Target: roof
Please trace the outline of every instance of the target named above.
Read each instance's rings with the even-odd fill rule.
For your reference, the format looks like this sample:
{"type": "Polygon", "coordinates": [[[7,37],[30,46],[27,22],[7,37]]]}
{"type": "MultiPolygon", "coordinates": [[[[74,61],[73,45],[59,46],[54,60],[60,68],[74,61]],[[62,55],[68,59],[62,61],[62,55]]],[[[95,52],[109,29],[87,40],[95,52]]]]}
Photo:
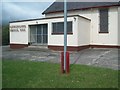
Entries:
{"type": "MultiPolygon", "coordinates": [[[[113,6],[120,6],[120,2],[67,2],[67,9],[68,11],[77,10],[85,9],[94,8],[105,7],[108,6],[106,7],[113,6]]],[[[59,12],[63,12],[64,8],[64,3],[62,2],[55,2],[45,10],[42,14],[45,14],[59,12]]]]}
{"type": "MultiPolygon", "coordinates": [[[[44,20],[51,19],[60,18],[64,18],[64,16],[60,16],[58,17],[53,17],[41,18],[32,19],[22,20],[12,21],[8,23],[12,23],[21,22],[32,21],[33,21],[37,20],[35,21],[40,20],[44,20]]],[[[79,17],[86,19],[90,21],[91,20],[87,18],[79,15],[70,15],[66,17],[76,17],[74,16],[79,17]]]]}

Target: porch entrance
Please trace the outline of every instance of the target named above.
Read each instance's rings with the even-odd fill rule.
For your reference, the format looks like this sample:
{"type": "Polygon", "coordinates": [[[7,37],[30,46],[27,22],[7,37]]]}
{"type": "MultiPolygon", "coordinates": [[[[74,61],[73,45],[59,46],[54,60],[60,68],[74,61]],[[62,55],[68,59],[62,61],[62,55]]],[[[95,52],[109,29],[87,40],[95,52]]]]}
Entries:
{"type": "Polygon", "coordinates": [[[48,25],[46,24],[41,24],[37,25],[30,25],[30,43],[33,45],[47,45],[48,41],[48,25]]]}

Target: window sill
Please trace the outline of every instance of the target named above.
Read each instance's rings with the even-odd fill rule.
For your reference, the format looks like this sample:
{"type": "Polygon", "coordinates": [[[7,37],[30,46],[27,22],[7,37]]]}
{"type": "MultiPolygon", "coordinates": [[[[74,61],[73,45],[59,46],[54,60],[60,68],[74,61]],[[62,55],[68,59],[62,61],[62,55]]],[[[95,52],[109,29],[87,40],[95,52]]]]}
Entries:
{"type": "MultiPolygon", "coordinates": [[[[52,33],[52,35],[64,35],[64,33],[52,33]]],[[[74,33],[70,32],[66,34],[71,35],[74,33]]]]}
{"type": "Polygon", "coordinates": [[[100,32],[98,33],[104,34],[108,34],[110,32],[100,32]]]}

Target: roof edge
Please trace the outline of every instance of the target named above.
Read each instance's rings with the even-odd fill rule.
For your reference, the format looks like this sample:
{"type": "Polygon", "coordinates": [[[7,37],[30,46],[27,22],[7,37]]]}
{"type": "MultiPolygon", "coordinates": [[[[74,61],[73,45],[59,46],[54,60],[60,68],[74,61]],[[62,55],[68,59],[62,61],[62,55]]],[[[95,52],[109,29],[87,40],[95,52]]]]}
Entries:
{"type": "MultiPolygon", "coordinates": [[[[120,6],[120,4],[116,4],[118,5],[113,5],[101,6],[91,7],[85,8],[73,9],[67,11],[69,11],[82,10],[84,10],[94,8],[102,8],[109,7],[120,6]]],[[[63,12],[63,10],[59,10],[61,11],[57,11],[45,13],[44,12],[41,14],[48,14],[52,13],[63,12]]]]}
{"type": "MultiPolygon", "coordinates": [[[[24,20],[12,21],[8,23],[10,23],[23,22],[29,21],[40,20],[49,19],[60,18],[64,18],[64,16],[60,16],[58,17],[54,17],[42,18],[32,19],[24,20]]],[[[71,15],[66,17],[74,17],[75,16],[84,18],[88,19],[88,18],[78,15],[71,15]]],[[[89,20],[90,20],[90,19],[89,18],[89,20]]]]}

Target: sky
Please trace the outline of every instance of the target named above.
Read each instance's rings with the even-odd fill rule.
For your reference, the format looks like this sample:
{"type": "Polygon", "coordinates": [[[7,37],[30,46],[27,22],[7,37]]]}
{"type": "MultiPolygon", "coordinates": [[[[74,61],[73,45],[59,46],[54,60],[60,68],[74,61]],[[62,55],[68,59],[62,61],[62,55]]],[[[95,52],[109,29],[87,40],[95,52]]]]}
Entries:
{"type": "Polygon", "coordinates": [[[52,3],[53,2],[2,2],[2,19],[3,23],[7,23],[6,22],[8,23],[9,21],[20,20],[27,19],[40,18],[45,16],[41,14],[43,13],[42,12],[49,7],[52,3]]]}
{"type": "MultiPolygon", "coordinates": [[[[42,12],[50,6],[55,0],[2,0],[2,5],[0,2],[0,7],[2,7],[2,11],[1,9],[0,12],[1,10],[0,15],[2,15],[2,17],[0,17],[0,21],[1,21],[4,23],[2,24],[7,23],[11,21],[18,20],[23,20],[30,19],[41,18],[45,16],[41,14],[43,13],[42,12]]],[[[118,0],[98,0],[101,1],[113,1],[111,2],[120,1],[118,0]]],[[[88,1],[90,2],[90,0],[86,0],[83,1],[88,1]]],[[[78,1],[82,1],[84,0],[76,0],[78,1]]],[[[95,0],[91,0],[92,1],[97,1],[95,0]]],[[[0,23],[1,25],[1,22],[0,23]]]]}

